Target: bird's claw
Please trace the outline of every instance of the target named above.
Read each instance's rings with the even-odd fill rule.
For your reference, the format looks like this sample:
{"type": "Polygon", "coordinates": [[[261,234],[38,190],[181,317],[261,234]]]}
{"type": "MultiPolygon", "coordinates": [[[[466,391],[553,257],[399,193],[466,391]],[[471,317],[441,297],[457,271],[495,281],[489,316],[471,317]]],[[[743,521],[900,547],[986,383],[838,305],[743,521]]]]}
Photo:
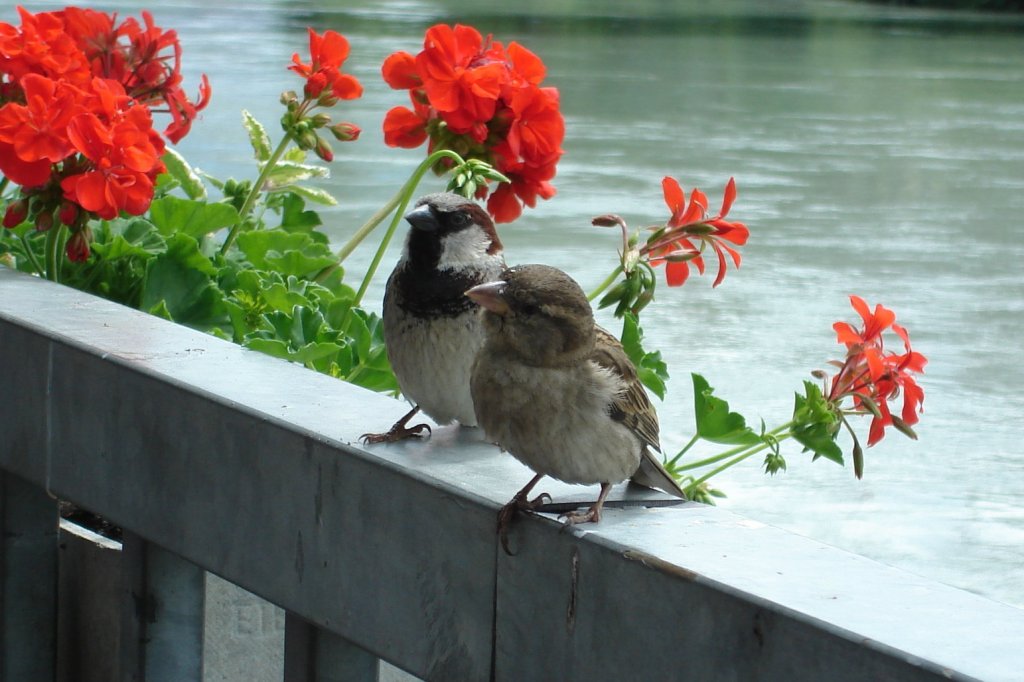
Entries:
{"type": "Polygon", "coordinates": [[[552,501],[551,495],[542,493],[532,500],[527,500],[524,495],[517,495],[508,503],[501,508],[498,515],[498,533],[501,544],[506,554],[510,556],[514,555],[508,544],[508,527],[517,511],[534,511],[543,505],[552,501]]]}
{"type": "Polygon", "coordinates": [[[584,512],[573,511],[562,515],[567,525],[572,525],[591,522],[598,523],[601,517],[600,509],[595,505],[590,507],[584,512]]]}
{"type": "Polygon", "coordinates": [[[400,422],[392,427],[388,432],[382,433],[365,433],[360,436],[360,440],[364,445],[396,442],[414,437],[429,437],[432,433],[431,427],[427,424],[423,423],[408,427],[400,422]]]}

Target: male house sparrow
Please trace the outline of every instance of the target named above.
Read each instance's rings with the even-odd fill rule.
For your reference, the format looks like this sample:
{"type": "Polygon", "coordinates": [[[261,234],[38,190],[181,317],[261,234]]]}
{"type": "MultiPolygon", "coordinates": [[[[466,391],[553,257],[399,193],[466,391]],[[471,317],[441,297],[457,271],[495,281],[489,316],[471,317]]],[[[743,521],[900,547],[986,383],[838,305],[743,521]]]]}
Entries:
{"type": "Polygon", "coordinates": [[[410,225],[402,256],[387,282],[383,305],[384,336],[389,359],[403,394],[415,407],[384,434],[364,434],[363,441],[372,443],[396,441],[431,430],[426,423],[408,427],[408,422],[420,409],[441,425],[455,421],[468,426],[476,426],[476,420],[469,388],[470,370],[477,351],[483,342],[479,310],[463,293],[469,288],[495,278],[505,267],[500,243],[492,220],[480,205],[455,193],[438,193],[422,197],[405,217],[410,225]]]}
{"type": "Polygon", "coordinates": [[[483,325],[486,339],[472,370],[471,391],[478,423],[487,435],[537,474],[503,509],[498,522],[501,531],[517,509],[533,509],[541,500],[526,501],[530,491],[545,474],[569,483],[602,485],[598,500],[586,511],[566,514],[568,523],[597,522],[611,486],[628,478],[685,499],[685,494],[651,450],[660,450],[658,419],[632,364],[617,338],[595,324],[591,308],[579,284],[559,269],[541,265],[521,265],[504,270],[498,279],[468,289],[467,296],[484,308],[483,325]]]}

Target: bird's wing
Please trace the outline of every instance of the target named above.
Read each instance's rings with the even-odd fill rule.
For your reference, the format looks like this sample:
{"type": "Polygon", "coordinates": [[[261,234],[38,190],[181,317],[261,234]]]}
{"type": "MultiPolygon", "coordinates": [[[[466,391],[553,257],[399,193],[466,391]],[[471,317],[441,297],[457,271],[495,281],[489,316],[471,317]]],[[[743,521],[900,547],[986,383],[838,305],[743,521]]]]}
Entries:
{"type": "Polygon", "coordinates": [[[625,388],[611,403],[610,416],[613,420],[621,422],[636,434],[644,444],[639,468],[630,478],[641,485],[662,490],[667,493],[685,499],[685,493],[664,467],[653,450],[660,451],[659,426],[656,412],[637,374],[635,367],[616,337],[597,326],[594,350],[590,359],[600,366],[617,374],[624,382],[625,388]]]}
{"type": "Polygon", "coordinates": [[[600,366],[613,372],[624,381],[624,389],[612,402],[610,415],[613,420],[621,422],[631,430],[645,443],[660,452],[659,426],[656,412],[639,379],[635,368],[618,339],[604,329],[597,327],[594,349],[590,359],[600,366]]]}

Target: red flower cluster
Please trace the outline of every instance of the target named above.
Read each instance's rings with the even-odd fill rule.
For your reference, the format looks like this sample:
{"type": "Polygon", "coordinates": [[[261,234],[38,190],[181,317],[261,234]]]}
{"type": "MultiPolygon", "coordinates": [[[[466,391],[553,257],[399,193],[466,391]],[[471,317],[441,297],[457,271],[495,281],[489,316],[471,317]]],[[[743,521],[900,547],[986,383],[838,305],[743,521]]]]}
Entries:
{"type": "Polygon", "coordinates": [[[164,133],[174,143],[186,135],[198,111],[207,104],[210,90],[204,75],[198,102],[192,103],[180,89],[180,47],[175,33],[155,26],[149,13],[143,13],[144,27],[131,17],[117,26],[116,16],[70,6],[62,11],[32,14],[20,7],[21,27],[0,22],[0,170],[6,178],[22,186],[22,198],[10,204],[2,222],[9,228],[31,218],[40,230],[51,228],[55,217],[73,230],[67,252],[72,260],[85,260],[89,253],[85,223],[92,214],[108,220],[124,212],[136,215],[143,213],[152,201],[154,179],[165,168],[159,158],[165,149],[163,139],[154,131],[150,110],[162,106],[173,118],[164,133]]]}
{"type": "Polygon", "coordinates": [[[301,103],[295,93],[289,92],[282,95],[288,111],[282,120],[283,128],[301,149],[314,151],[319,157],[328,162],[333,161],[334,155],[329,142],[315,133],[316,129],[327,127],[338,141],[346,142],[358,139],[361,131],[355,124],[344,122],[331,125],[330,115],[323,113],[311,116],[310,112],[318,106],[328,108],[333,106],[340,100],[358,99],[362,94],[362,86],[355,77],[341,72],[341,68],[349,53],[349,43],[345,37],[329,29],[321,36],[309,27],[310,63],[303,62],[298,54],[293,54],[292,63],[288,68],[305,79],[304,98],[301,103]]]}
{"type": "MultiPolygon", "coordinates": [[[[389,110],[382,125],[387,145],[413,149],[429,139],[428,153],[438,149],[451,149],[464,157],[486,161],[512,180],[510,184],[503,184],[488,197],[487,207],[497,222],[511,222],[521,214],[522,205],[535,206],[537,198],[550,199],[556,192],[550,181],[554,177],[564,135],[564,120],[560,111],[557,89],[540,86],[547,72],[540,58],[515,41],[506,47],[466,25],[436,25],[427,30],[423,50],[416,55],[398,51],[387,58],[382,67],[383,78],[392,88],[409,90],[412,108],[401,106],[389,110]]],[[[478,198],[488,195],[487,187],[478,188],[478,198]]]]}
{"type": "Polygon", "coordinates": [[[868,446],[874,445],[883,438],[885,428],[894,425],[900,430],[913,437],[912,425],[918,422],[925,394],[912,375],[922,373],[928,360],[921,354],[912,350],[907,330],[895,322],[895,313],[879,304],[872,313],[866,302],[857,296],[850,295],[851,304],[862,318],[863,328],[857,329],[845,322],[837,322],[833,325],[838,341],[847,347],[847,358],[843,363],[835,362],[841,369],[832,380],[828,400],[836,404],[847,396],[852,396],[856,409],[874,414],[870,428],[868,446]],[[903,341],[904,353],[885,352],[882,333],[889,328],[903,341]],[[891,413],[888,402],[899,397],[903,393],[903,403],[900,418],[891,413]]]}
{"type": "Polygon", "coordinates": [[[695,266],[701,275],[705,270],[703,252],[709,243],[718,257],[719,267],[713,286],[717,287],[723,280],[727,269],[726,252],[730,256],[735,266],[740,267],[741,259],[739,252],[725,241],[740,247],[747,242],[749,231],[745,224],[724,220],[736,198],[736,187],[734,177],[728,180],[720,213],[712,218],[707,217],[708,198],[700,189],[694,188],[688,204],[684,192],[675,178],[666,175],[662,182],[664,199],[672,214],[664,227],[658,228],[641,250],[641,255],[648,257],[652,266],[666,263],[666,280],[669,286],[681,286],[688,278],[691,264],[695,266]]]}

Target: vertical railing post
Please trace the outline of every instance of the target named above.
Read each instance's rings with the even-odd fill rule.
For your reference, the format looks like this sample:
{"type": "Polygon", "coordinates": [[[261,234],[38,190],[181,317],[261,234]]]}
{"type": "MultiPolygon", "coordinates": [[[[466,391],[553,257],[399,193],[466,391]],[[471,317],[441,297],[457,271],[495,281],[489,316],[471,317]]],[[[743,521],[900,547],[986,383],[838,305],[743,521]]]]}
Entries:
{"type": "Polygon", "coordinates": [[[121,678],[125,682],[177,682],[203,679],[203,657],[205,588],[205,573],[201,568],[126,531],[123,542],[123,598],[121,678]]]}
{"type": "Polygon", "coordinates": [[[376,682],[379,677],[379,659],[344,638],[317,627],[292,614],[287,612],[285,628],[285,645],[284,678],[287,682],[376,682]]]}
{"type": "Polygon", "coordinates": [[[57,654],[56,643],[58,547],[59,518],[57,500],[49,496],[45,490],[0,470],[0,574],[0,682],[13,682],[17,680],[50,681],[55,679],[57,654]]]}

